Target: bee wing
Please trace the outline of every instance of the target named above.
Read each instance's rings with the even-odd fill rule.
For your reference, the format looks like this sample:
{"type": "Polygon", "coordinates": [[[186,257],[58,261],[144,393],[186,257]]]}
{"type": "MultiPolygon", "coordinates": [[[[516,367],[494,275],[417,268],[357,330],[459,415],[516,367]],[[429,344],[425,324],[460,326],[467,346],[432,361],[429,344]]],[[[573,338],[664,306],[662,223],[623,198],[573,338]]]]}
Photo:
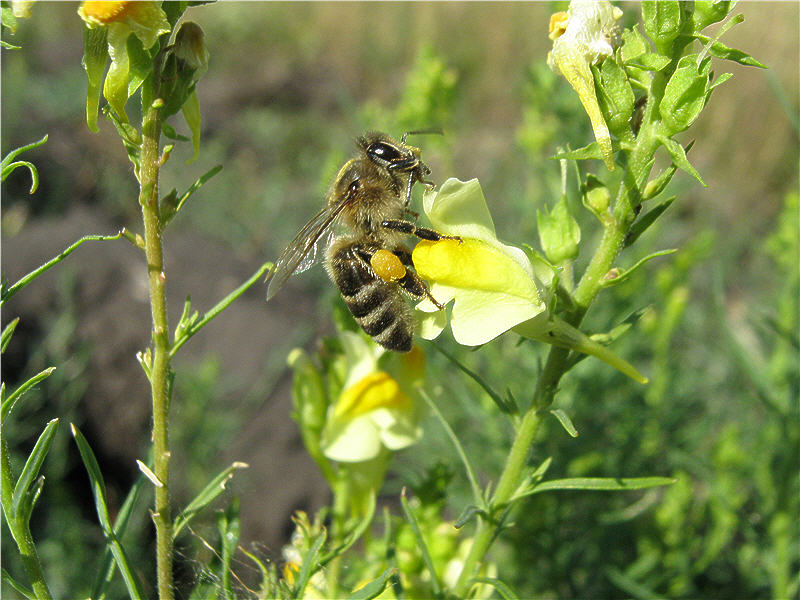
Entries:
{"type": "Polygon", "coordinates": [[[271,272],[267,289],[267,301],[269,301],[294,273],[304,271],[313,264],[318,240],[330,227],[332,223],[353,197],[348,196],[334,206],[326,205],[304,226],[278,258],[271,272]]]}

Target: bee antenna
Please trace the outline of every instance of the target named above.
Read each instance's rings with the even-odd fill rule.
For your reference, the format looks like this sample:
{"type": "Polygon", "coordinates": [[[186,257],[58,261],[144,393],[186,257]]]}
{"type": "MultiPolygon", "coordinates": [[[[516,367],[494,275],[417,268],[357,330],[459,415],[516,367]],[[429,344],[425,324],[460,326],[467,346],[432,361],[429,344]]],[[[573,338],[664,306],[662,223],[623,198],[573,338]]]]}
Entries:
{"type": "Polygon", "coordinates": [[[404,133],[401,139],[401,143],[405,144],[407,136],[411,135],[434,134],[440,135],[444,135],[443,129],[439,127],[434,127],[425,129],[409,131],[404,133]]]}

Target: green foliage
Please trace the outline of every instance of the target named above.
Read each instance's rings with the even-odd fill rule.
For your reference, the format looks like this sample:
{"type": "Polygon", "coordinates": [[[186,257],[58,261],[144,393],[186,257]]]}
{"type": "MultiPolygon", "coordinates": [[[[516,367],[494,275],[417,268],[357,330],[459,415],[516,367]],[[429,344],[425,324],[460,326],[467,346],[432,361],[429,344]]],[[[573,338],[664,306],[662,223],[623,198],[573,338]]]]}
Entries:
{"type": "MultiPolygon", "coordinates": [[[[578,352],[544,349],[510,332],[471,353],[444,339],[422,359],[429,376],[423,382],[411,361],[385,355],[374,365],[433,413],[421,442],[402,453],[385,450],[369,465],[333,460],[324,454],[326,428],[353,370],[342,336],[323,340],[316,351],[292,353],[294,414],[305,446],[330,484],[333,502],[315,515],[295,514],[293,535],[280,564],[246,550],[237,499],[214,514],[216,528],[198,551],[181,549],[197,571],[192,590],[173,589],[192,598],[224,597],[614,597],[795,596],[800,562],[793,516],[800,512],[798,381],[797,195],[788,197],[778,229],[762,246],[785,276],[749,326],[726,314],[720,297],[714,324],[700,316],[709,279],[702,262],[716,256],[718,240],[701,233],[686,243],[678,212],[683,191],[672,183],[678,169],[703,182],[677,135],[695,124],[715,88],[730,77],[711,70],[716,58],[759,67],[757,59],[718,40],[740,18],[731,18],[710,37],[700,31],[727,18],[731,2],[657,2],[642,4],[642,22],[624,31],[615,55],[591,67],[599,105],[612,136],[615,172],[593,175],[586,161],[604,158],[597,142],[556,154],[566,166],[560,176],[544,157],[559,143],[585,141],[589,127],[576,99],[538,56],[526,72],[516,145],[507,142],[507,172],[489,161],[491,148],[474,143],[449,156],[450,137],[425,139],[425,154],[450,165],[473,158],[499,189],[497,214],[514,220],[501,235],[538,242],[558,276],[541,289],[549,310],[570,327],[579,325],[591,304],[591,341],[650,364],[653,383],[645,390],[578,352]],[[685,347],[693,326],[697,335],[725,340],[701,370],[685,347]],[[256,584],[238,581],[238,551],[255,566],[256,584]],[[379,489],[397,501],[375,519],[379,489]],[[655,237],[681,249],[668,260],[649,262],[674,251],[653,246],[655,237]],[[625,492],[621,494],[585,494],[592,490],[625,492]],[[705,400],[726,397],[724,407],[705,400]]],[[[36,538],[44,552],[32,571],[10,561],[2,581],[26,597],[48,597],[45,580],[62,580],[53,595],[91,592],[91,597],[146,596],[141,581],[157,580],[141,552],[149,520],[136,498],[183,484],[191,490],[184,508],[156,503],[156,527],[171,540],[183,536],[224,496],[225,484],[243,464],[235,462],[208,481],[208,466],[239,422],[214,407],[225,375],[212,357],[176,375],[169,362],[188,341],[260,279],[269,263],[202,315],[187,298],[177,323],[153,322],[152,344],[137,356],[153,389],[163,391],[153,422],[162,423],[170,403],[182,409],[171,425],[173,451],[188,455],[185,482],[168,482],[156,460],[140,460],[141,474],[113,519],[103,473],[87,441],[73,425],[73,435],[86,469],[100,527],[82,521],[72,499],[58,495],[64,470],[43,485],[43,470],[67,454],[56,430],[67,409],[47,405],[59,419],[29,413],[38,385],[71,396],[60,360],[31,365],[9,395],[3,386],[3,508],[7,526],[24,557],[36,538]],[[81,532],[30,531],[35,504],[58,503],[60,522],[81,532]],[[100,569],[62,579],[60,572],[91,561],[100,569]],[[11,477],[12,454],[22,456],[20,476],[11,477]],[[74,543],[75,557],[62,558],[74,543]]],[[[127,240],[146,254],[151,273],[162,273],[160,235],[195,192],[221,170],[216,166],[159,196],[154,191],[173,150],[155,133],[180,142],[192,140],[191,160],[198,156],[202,118],[196,88],[208,62],[202,30],[185,20],[177,33],[171,32],[191,3],[166,3],[152,45],[135,34],[111,41],[106,27],[84,27],[87,126],[95,132],[101,111],[115,127],[135,169],[146,225],[141,235],[126,229],[113,236],[86,236],[12,286],[3,281],[2,304],[88,240],[127,240]],[[181,135],[164,119],[182,111],[192,137],[181,135]]],[[[261,254],[299,214],[300,180],[329,181],[346,157],[326,120],[270,108],[244,115],[235,146],[207,149],[261,174],[266,162],[290,164],[275,177],[259,175],[255,194],[239,171],[224,172],[224,201],[193,205],[181,222],[192,225],[192,212],[210,215],[212,235],[242,240],[255,230],[269,232],[251,242],[261,254]],[[271,199],[247,207],[248,196],[271,199]]],[[[385,102],[336,99],[358,125],[398,133],[441,126],[453,132],[478,112],[462,98],[471,80],[468,60],[451,60],[447,47],[425,41],[385,102]]],[[[2,179],[20,165],[30,169],[35,191],[39,172],[16,155],[43,142],[7,154],[2,179]]],[[[362,335],[340,300],[333,319],[341,332],[362,335]]],[[[154,315],[163,311],[164,289],[150,287],[154,315]]],[[[3,25],[14,32],[17,19],[3,2],[3,25]]],[[[17,323],[4,327],[1,346],[5,353],[17,323]]],[[[541,254],[528,246],[528,256],[551,271],[541,254]]]]}

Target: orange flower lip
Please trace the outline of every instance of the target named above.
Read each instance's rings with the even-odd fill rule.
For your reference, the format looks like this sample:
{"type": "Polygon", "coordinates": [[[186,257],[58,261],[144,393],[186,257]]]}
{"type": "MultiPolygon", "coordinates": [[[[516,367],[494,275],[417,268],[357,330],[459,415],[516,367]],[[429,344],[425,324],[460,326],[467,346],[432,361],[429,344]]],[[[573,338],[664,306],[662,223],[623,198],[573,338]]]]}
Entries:
{"type": "Polygon", "coordinates": [[[134,3],[128,0],[116,1],[91,0],[93,1],[83,1],[78,11],[85,20],[98,24],[104,25],[121,19],[125,17],[127,12],[134,3]]]}

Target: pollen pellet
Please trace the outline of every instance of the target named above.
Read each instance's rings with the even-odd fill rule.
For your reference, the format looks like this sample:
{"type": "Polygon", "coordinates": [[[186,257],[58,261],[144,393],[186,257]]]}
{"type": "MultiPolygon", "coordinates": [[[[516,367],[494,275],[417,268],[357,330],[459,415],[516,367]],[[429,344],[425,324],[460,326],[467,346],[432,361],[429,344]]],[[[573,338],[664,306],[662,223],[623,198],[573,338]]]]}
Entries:
{"type": "Polygon", "coordinates": [[[387,282],[395,282],[403,278],[406,273],[406,269],[396,255],[389,251],[384,249],[379,249],[373,255],[370,260],[370,264],[377,275],[387,282]]]}

